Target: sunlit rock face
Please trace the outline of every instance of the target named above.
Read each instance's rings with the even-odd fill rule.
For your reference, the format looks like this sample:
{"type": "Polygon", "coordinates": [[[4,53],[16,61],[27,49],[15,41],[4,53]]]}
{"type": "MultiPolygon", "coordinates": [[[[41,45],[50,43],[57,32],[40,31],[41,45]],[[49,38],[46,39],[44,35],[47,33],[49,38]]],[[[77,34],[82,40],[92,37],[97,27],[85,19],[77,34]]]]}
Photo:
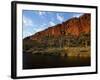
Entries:
{"type": "Polygon", "coordinates": [[[91,23],[90,24],[91,20],[91,15],[89,14],[84,14],[78,18],[75,17],[70,19],[66,21],[61,24],[58,24],[54,26],[52,26],[42,31],[38,32],[31,36],[30,35],[30,39],[34,40],[38,40],[45,36],[52,36],[57,37],[70,34],[71,35],[76,36],[74,37],[78,37],[80,34],[81,33],[90,33],[90,29],[91,23]]]}

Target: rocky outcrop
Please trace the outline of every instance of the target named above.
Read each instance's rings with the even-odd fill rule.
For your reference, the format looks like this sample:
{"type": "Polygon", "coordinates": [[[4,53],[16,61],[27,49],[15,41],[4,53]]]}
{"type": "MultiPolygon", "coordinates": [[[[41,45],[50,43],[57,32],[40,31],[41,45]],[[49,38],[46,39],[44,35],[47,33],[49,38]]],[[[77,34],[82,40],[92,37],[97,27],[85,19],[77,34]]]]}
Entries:
{"type": "Polygon", "coordinates": [[[54,26],[48,28],[42,31],[38,32],[31,36],[30,35],[30,39],[34,40],[38,40],[45,36],[52,36],[57,37],[70,34],[71,35],[78,37],[80,34],[81,33],[90,33],[90,28],[91,24],[90,26],[91,19],[91,15],[89,14],[84,14],[78,18],[75,17],[70,19],[66,21],[61,24],[58,24],[54,26]]]}

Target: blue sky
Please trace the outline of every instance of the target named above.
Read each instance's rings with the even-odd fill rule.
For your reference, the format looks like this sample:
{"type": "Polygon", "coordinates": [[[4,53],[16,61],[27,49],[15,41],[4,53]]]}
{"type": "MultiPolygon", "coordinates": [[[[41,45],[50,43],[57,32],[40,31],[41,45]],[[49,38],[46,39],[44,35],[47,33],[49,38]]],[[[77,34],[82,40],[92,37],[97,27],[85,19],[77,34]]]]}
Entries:
{"type": "Polygon", "coordinates": [[[82,15],[83,15],[83,13],[79,13],[67,12],[57,12],[47,11],[49,12],[45,11],[39,11],[27,10],[23,10],[23,15],[22,13],[23,19],[22,18],[23,22],[22,20],[23,24],[23,38],[24,38],[31,35],[35,34],[35,33],[43,30],[47,28],[55,25],[63,22],[69,19],[74,17],[78,17],[82,15]]]}

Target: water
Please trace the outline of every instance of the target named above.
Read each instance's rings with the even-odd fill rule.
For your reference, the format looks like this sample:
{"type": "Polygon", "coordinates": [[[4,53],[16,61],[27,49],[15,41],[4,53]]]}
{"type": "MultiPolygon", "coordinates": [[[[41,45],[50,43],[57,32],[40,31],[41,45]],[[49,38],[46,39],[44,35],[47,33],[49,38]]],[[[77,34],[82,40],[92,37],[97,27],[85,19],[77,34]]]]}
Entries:
{"type": "Polygon", "coordinates": [[[89,57],[86,58],[82,57],[66,57],[68,56],[64,57],[52,55],[45,55],[37,54],[39,55],[28,53],[23,53],[23,69],[32,69],[47,68],[51,68],[66,67],[75,67],[86,66],[90,66],[91,65],[90,62],[91,62],[89,57]]]}

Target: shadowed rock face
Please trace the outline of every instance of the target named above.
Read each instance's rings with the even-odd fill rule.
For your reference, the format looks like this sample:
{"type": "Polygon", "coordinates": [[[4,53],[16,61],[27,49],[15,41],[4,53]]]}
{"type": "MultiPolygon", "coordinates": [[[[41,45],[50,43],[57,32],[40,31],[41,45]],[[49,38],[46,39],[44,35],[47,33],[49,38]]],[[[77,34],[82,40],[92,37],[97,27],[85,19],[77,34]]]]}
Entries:
{"type": "Polygon", "coordinates": [[[72,18],[66,21],[61,24],[58,24],[54,26],[48,28],[42,31],[38,32],[35,34],[31,36],[30,35],[30,39],[34,40],[38,40],[45,36],[51,36],[58,37],[63,35],[67,35],[70,34],[77,37],[81,34],[79,33],[89,33],[90,31],[90,24],[91,20],[90,22],[91,18],[91,15],[89,14],[85,14],[83,15],[78,18],[72,18]]]}

